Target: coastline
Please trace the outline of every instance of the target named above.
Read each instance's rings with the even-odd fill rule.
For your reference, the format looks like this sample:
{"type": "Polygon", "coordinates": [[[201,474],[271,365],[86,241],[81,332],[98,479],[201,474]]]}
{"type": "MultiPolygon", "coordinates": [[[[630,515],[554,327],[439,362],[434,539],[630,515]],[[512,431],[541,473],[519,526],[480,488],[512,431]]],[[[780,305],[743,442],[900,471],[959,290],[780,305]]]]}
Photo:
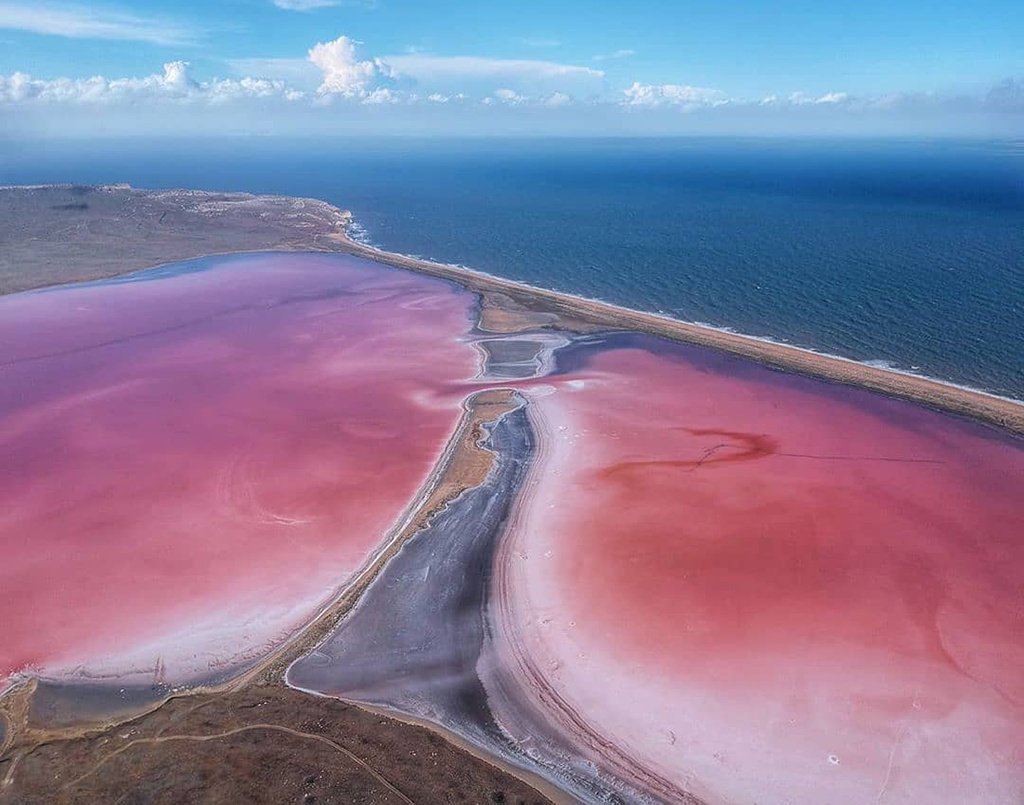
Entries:
{"type": "Polygon", "coordinates": [[[535,314],[533,325],[565,330],[596,329],[632,330],[730,353],[780,370],[870,390],[991,425],[1019,436],[1024,435],[1024,402],[945,381],[701,324],[526,284],[465,267],[439,263],[374,247],[353,238],[353,230],[361,230],[351,213],[318,199],[244,193],[221,193],[183,189],[145,190],[121,183],[92,186],[58,185],[0,187],[0,206],[13,233],[7,254],[0,256],[0,294],[122,275],[164,264],[207,256],[264,251],[339,252],[450,281],[479,294],[496,319],[511,317],[514,329],[523,329],[523,314],[535,314]],[[73,238],[44,238],[58,229],[75,234],[73,238]]]}
{"type": "MultiPolygon", "coordinates": [[[[503,334],[524,340],[542,339],[536,355],[538,372],[544,357],[544,343],[583,334],[633,331],[732,354],[781,371],[869,390],[998,427],[1015,435],[1024,434],[1024,403],[945,383],[745,335],[532,286],[458,266],[449,266],[368,246],[353,239],[351,215],[316,200],[274,198],[283,208],[304,210],[302,230],[284,244],[259,251],[341,253],[427,275],[476,293],[476,343],[484,366],[516,360],[514,352],[491,351],[483,345],[503,334]]],[[[500,388],[500,378],[519,376],[494,375],[499,386],[470,395],[463,401],[463,414],[426,479],[373,554],[347,584],[335,591],[308,621],[250,667],[214,684],[195,688],[158,704],[145,715],[157,718],[178,706],[178,700],[192,695],[229,702],[241,697],[289,687],[284,677],[296,657],[316,647],[351,611],[390,563],[433,516],[438,516],[489,476],[498,452],[488,452],[480,437],[493,417],[511,406],[511,391],[500,388]]],[[[28,699],[27,690],[16,703],[6,697],[11,691],[0,692],[0,750],[9,751],[13,738],[40,740],[40,746],[59,735],[87,740],[96,726],[24,733],[17,728],[24,725],[11,718],[28,699]]],[[[442,725],[424,725],[486,764],[499,768],[551,795],[522,770],[451,740],[453,733],[442,725]]],[[[198,197],[191,191],[165,191],[164,196],[178,200],[198,197]]],[[[250,196],[246,203],[268,215],[260,197],[250,196]]],[[[252,249],[239,249],[222,254],[253,254],[252,249]]],[[[228,233],[244,243],[243,231],[228,233]]],[[[253,724],[243,729],[264,729],[266,724],[253,724]]],[[[384,729],[402,731],[404,726],[392,724],[384,729]]],[[[104,727],[123,721],[119,715],[104,727]]],[[[143,197],[147,191],[131,191],[143,197]]],[[[386,326],[395,327],[390,316],[386,326]]]]}
{"type": "Polygon", "coordinates": [[[1024,435],[1024,402],[940,380],[882,367],[702,324],[687,322],[659,314],[631,309],[611,303],[538,287],[463,267],[443,264],[388,251],[364,244],[351,238],[346,230],[330,237],[341,251],[370,260],[452,281],[484,296],[496,294],[508,297],[530,312],[555,315],[557,326],[576,321],[595,327],[638,331],[676,341],[719,350],[778,369],[830,382],[856,386],[948,413],[983,422],[1018,435],[1024,435]]]}

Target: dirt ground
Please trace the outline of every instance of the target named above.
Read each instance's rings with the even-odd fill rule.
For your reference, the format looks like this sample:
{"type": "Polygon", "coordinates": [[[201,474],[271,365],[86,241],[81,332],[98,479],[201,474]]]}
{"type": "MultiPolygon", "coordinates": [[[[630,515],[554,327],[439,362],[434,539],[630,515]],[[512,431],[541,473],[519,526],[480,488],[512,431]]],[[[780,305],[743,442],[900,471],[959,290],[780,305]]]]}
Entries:
{"type": "Polygon", "coordinates": [[[194,695],[171,700],[155,711],[129,722],[87,736],[16,750],[0,760],[0,804],[64,803],[510,803],[523,805],[550,801],[528,785],[423,728],[388,719],[334,699],[319,698],[278,685],[262,685],[228,693],[194,695]]]}
{"type": "Polygon", "coordinates": [[[160,264],[224,252],[274,250],[339,250],[343,246],[330,235],[343,231],[349,219],[349,214],[317,200],[232,193],[211,193],[185,190],[145,191],[123,186],[64,186],[0,188],[0,294],[76,281],[111,277],[160,264]]]}

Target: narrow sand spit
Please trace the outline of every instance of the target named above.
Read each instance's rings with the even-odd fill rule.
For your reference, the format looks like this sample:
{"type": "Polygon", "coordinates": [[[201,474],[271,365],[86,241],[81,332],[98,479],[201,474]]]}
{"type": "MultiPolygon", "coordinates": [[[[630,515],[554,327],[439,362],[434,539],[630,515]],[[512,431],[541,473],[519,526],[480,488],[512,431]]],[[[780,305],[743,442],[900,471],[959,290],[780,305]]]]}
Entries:
{"type": "MultiPolygon", "coordinates": [[[[140,216],[125,218],[177,256],[192,217],[201,222],[199,241],[233,252],[271,215],[273,249],[339,251],[376,261],[263,253],[230,258],[241,273],[190,271],[174,265],[107,283],[33,295],[36,313],[9,296],[11,353],[0,369],[40,399],[11,396],[0,434],[41,480],[60,447],[84,469],[102,446],[104,472],[77,471],[53,487],[87,502],[109,497],[75,483],[138,486],[122,504],[95,510],[86,555],[118,547],[116,523],[137,522],[134,506],[158,514],[140,551],[128,541],[95,568],[106,574],[140,556],[166,576],[145,590],[150,606],[107,616],[127,619],[112,634],[83,628],[35,645],[24,628],[8,646],[8,666],[24,669],[24,682],[0,700],[3,781],[47,780],[38,762],[48,742],[68,737],[47,763],[75,769],[84,751],[113,762],[85,736],[99,723],[175,711],[183,742],[196,739],[191,712],[270,691],[313,713],[317,699],[280,691],[286,669],[291,683],[429,725],[548,791],[582,799],[781,802],[802,800],[910,802],[977,795],[990,802],[1012,802],[1024,763],[1021,668],[1022,512],[1024,405],[979,392],[372,249],[346,237],[347,214],[317,201],[112,187],[19,190],[47,215],[74,216],[86,244],[121,238],[105,210],[136,204],[140,216]],[[238,544],[243,526],[263,536],[244,554],[197,542],[210,555],[204,577],[175,546],[191,532],[181,499],[209,508],[203,532],[238,544]],[[192,449],[212,485],[166,475],[192,449]],[[40,342],[31,329],[49,305],[66,313],[40,342]],[[257,629],[251,609],[275,602],[276,630],[257,629]],[[39,673],[72,665],[54,649],[71,645],[81,658],[70,676],[39,673]],[[173,277],[159,303],[146,300],[146,282],[173,277]],[[117,317],[103,307],[119,295],[136,299],[117,317]],[[197,610],[209,628],[172,628],[197,610]],[[122,635],[152,634],[125,655],[122,635]],[[234,289],[246,297],[227,309],[216,301],[234,289]],[[177,709],[178,694],[197,696],[194,710],[177,709]],[[63,194],[97,203],[57,204],[63,194]]],[[[23,532],[36,511],[59,527],[61,511],[22,470],[11,476],[16,503],[0,526],[23,532]]],[[[111,585],[63,584],[103,626],[102,592],[132,592],[133,572],[111,585]]],[[[325,745],[302,723],[279,719],[224,731],[224,740],[268,730],[325,745]]],[[[11,613],[34,599],[30,563],[16,565],[11,613]]],[[[87,277],[128,271],[130,242],[110,268],[82,263],[87,277]]],[[[402,802],[386,767],[362,770],[402,802]]],[[[52,282],[75,278],[73,254],[52,282]]]]}

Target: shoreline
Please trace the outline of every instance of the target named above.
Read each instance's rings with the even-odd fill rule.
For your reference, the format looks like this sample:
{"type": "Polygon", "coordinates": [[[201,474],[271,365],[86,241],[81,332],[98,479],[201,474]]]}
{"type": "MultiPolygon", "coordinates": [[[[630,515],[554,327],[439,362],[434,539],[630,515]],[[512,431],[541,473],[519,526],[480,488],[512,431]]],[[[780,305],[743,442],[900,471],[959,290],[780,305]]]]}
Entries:
{"type": "Polygon", "coordinates": [[[0,187],[0,210],[9,208],[10,224],[19,235],[11,240],[11,254],[0,258],[0,294],[125,275],[149,268],[202,257],[259,252],[296,252],[343,253],[450,281],[480,295],[486,307],[522,322],[522,314],[537,313],[537,326],[570,331],[581,328],[631,330],[729,353],[784,371],[872,391],[978,421],[1017,436],[1024,436],[1024,401],[942,380],[729,330],[506,279],[467,267],[440,263],[371,246],[352,237],[361,227],[350,212],[318,199],[267,194],[170,189],[147,190],[114,183],[88,186],[65,184],[0,187]],[[61,225],[75,226],[75,239],[40,239],[61,225]],[[135,211],[123,227],[124,209],[135,211]],[[4,271],[17,281],[3,283],[4,271]],[[55,273],[52,266],[73,266],[55,273]],[[68,199],[82,204],[53,204],[68,199]]]}
{"type": "MultiPolygon", "coordinates": [[[[826,382],[858,387],[1002,429],[1016,439],[1024,432],[1024,403],[975,390],[742,334],[508,280],[468,268],[441,264],[368,246],[353,239],[352,215],[316,200],[246,196],[247,202],[263,209],[273,201],[282,208],[303,210],[303,230],[279,247],[224,251],[221,256],[276,253],[343,254],[430,276],[475,294],[476,345],[503,337],[552,341],[592,333],[635,332],[724,352],[779,370],[826,382]]],[[[251,666],[216,684],[180,692],[146,710],[144,716],[157,718],[177,706],[176,700],[190,696],[229,697],[258,693],[262,689],[288,688],[305,691],[286,680],[295,659],[324,642],[364,599],[365,594],[415,536],[489,476],[499,454],[484,447],[480,438],[494,415],[513,404],[515,391],[503,388],[499,375],[494,387],[469,393],[463,400],[463,413],[422,485],[388,531],[384,540],[349,581],[332,593],[309,620],[251,666]]],[[[11,688],[0,692],[0,757],[23,737],[46,744],[62,731],[34,730],[15,717],[31,695],[26,690],[14,703],[11,688]]],[[[484,762],[536,787],[524,771],[462,745],[443,724],[423,724],[430,730],[484,762]]],[[[512,353],[480,349],[483,378],[489,359],[500,365],[512,353]]],[[[87,740],[96,728],[83,725],[64,730],[64,737],[87,740]]],[[[177,198],[206,196],[196,191],[159,191],[177,198]]],[[[147,269],[209,255],[198,255],[150,265],[147,269]]],[[[124,723],[119,715],[104,726],[124,723]]],[[[118,271],[117,277],[147,270],[118,271]]],[[[20,754],[7,771],[11,778],[20,754]]]]}
{"type": "Polygon", "coordinates": [[[339,251],[395,267],[422,273],[451,281],[482,295],[497,294],[509,297],[530,312],[552,314],[557,317],[555,327],[559,329],[573,329],[566,321],[580,321],[593,326],[641,332],[675,341],[723,351],[777,369],[825,381],[862,388],[943,412],[972,419],[1019,436],[1024,435],[1024,402],[943,380],[861,362],[853,359],[740,333],[706,324],[684,321],[661,314],[632,309],[612,303],[534,286],[465,267],[440,263],[385,250],[354,240],[347,232],[353,220],[349,215],[344,232],[328,236],[341,247],[339,251]]]}

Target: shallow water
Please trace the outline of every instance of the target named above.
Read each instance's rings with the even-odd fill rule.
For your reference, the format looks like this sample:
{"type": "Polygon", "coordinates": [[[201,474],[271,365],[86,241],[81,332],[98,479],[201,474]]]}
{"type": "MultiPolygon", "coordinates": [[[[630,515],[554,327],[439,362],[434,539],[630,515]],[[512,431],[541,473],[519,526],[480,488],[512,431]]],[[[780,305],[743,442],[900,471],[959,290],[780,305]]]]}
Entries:
{"type": "Polygon", "coordinates": [[[32,717],[64,724],[132,707],[183,682],[225,675],[263,655],[312,615],[376,551],[435,466],[470,393],[487,387],[517,388],[523,405],[480,431],[497,460],[483,483],[454,499],[398,551],[333,635],[290,669],[291,683],[428,719],[589,799],[704,796],[710,801],[863,801],[1015,800],[1024,756],[1021,614],[1024,451],[1020,440],[988,427],[866,391],[774,370],[728,354],[637,334],[517,333],[502,340],[472,328],[477,297],[447,282],[343,256],[277,253],[205,259],[122,278],[0,297],[0,512],[0,682],[18,672],[50,677],[32,717]]]}
{"type": "Polygon", "coordinates": [[[777,339],[863,361],[874,361],[1024,399],[1024,153],[1005,143],[921,141],[563,140],[445,142],[391,141],[250,141],[130,143],[11,145],[0,156],[0,182],[129,181],[139,186],[182,186],[314,196],[353,210],[367,240],[384,248],[464,265],[543,286],[777,339]]]}
{"type": "MultiPolygon", "coordinates": [[[[1024,582],[1024,511],[1019,494],[1024,478],[1024,450],[1019,440],[969,422],[867,392],[779,372],[730,356],[632,335],[585,342],[568,354],[546,392],[529,403],[540,451],[494,568],[497,603],[490,606],[497,663],[520,681],[519,691],[566,731],[579,751],[660,798],[675,799],[672,786],[714,802],[1016,801],[1024,781],[1022,616],[1017,601],[1024,582]]],[[[513,725],[522,705],[501,712],[513,725]]]]}
{"type": "Polygon", "coordinates": [[[278,254],[206,259],[123,278],[0,297],[0,611],[0,686],[20,672],[114,685],[173,685],[226,673],[262,655],[302,624],[368,560],[425,480],[461,415],[462,382],[476,375],[480,358],[467,338],[476,297],[447,283],[343,256],[278,254]]]}

